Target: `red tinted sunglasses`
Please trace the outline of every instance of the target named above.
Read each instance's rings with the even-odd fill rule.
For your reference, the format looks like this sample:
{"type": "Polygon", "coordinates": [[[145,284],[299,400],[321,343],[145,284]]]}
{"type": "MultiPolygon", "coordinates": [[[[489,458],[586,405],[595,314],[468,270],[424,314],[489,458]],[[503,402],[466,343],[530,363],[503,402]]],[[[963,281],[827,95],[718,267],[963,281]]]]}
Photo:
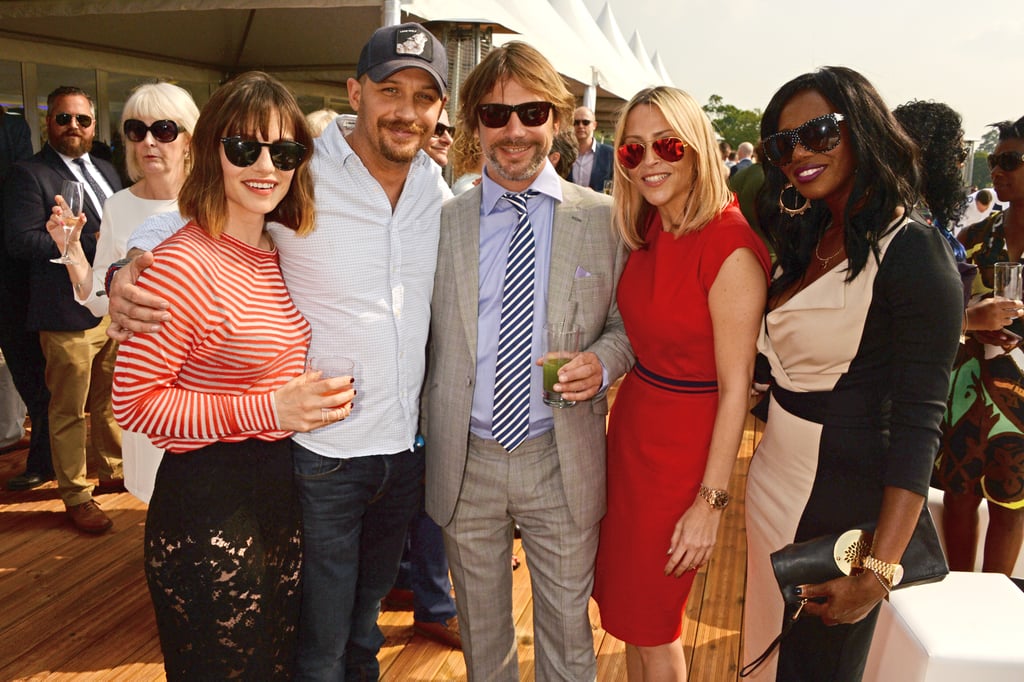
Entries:
{"type": "MultiPolygon", "coordinates": [[[[676,137],[665,137],[652,141],[649,145],[656,155],[667,162],[676,162],[682,159],[688,144],[676,137]]],[[[642,163],[645,157],[647,144],[635,142],[622,144],[617,151],[617,157],[621,165],[627,169],[634,169],[642,163]]]]}

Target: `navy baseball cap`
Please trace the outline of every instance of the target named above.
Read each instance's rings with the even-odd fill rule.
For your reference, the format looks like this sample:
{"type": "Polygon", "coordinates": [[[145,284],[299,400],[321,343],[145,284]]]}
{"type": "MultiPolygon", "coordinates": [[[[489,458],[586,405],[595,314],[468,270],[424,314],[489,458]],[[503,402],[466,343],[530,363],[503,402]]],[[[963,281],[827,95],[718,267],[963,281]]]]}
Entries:
{"type": "Polygon", "coordinates": [[[420,68],[428,72],[433,78],[442,96],[447,95],[447,81],[448,65],[445,47],[436,37],[421,25],[415,22],[378,28],[362,49],[358,62],[356,77],[360,79],[365,73],[373,82],[379,82],[397,71],[408,68],[420,68]]]}

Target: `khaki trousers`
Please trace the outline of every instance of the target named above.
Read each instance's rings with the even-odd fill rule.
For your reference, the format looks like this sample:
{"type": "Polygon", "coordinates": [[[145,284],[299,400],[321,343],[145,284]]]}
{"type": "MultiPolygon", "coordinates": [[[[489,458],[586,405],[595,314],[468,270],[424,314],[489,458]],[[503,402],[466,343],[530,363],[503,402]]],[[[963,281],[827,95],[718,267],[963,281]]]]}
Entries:
{"type": "Polygon", "coordinates": [[[95,462],[100,479],[122,478],[121,431],[112,414],[111,395],[112,376],[118,344],[105,335],[110,318],[105,318],[97,327],[82,331],[40,331],[40,342],[46,361],[46,383],[51,393],[49,409],[50,437],[54,468],[61,496],[67,506],[74,506],[89,501],[94,486],[87,481],[87,462],[95,462]],[[90,416],[88,430],[85,417],[87,410],[90,416]]]}

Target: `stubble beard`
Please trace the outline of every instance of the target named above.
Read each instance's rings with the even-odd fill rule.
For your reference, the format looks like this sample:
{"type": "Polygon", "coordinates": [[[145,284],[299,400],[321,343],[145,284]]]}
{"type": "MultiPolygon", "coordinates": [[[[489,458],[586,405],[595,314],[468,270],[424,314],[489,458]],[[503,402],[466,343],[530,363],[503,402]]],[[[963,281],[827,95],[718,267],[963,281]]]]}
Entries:
{"type": "Polygon", "coordinates": [[[426,141],[424,127],[413,124],[408,126],[397,126],[393,123],[387,122],[378,122],[378,147],[381,154],[386,160],[396,163],[410,163],[415,157],[417,153],[426,141]],[[410,131],[420,136],[420,144],[407,147],[392,144],[387,135],[387,129],[397,128],[406,131],[410,131]]]}
{"type": "Polygon", "coordinates": [[[485,153],[488,163],[488,168],[492,170],[501,178],[511,182],[520,182],[531,180],[539,173],[542,168],[547,156],[537,143],[532,145],[535,151],[533,156],[523,169],[518,172],[501,164],[498,157],[498,150],[501,145],[510,143],[510,140],[503,140],[486,148],[485,153]]]}

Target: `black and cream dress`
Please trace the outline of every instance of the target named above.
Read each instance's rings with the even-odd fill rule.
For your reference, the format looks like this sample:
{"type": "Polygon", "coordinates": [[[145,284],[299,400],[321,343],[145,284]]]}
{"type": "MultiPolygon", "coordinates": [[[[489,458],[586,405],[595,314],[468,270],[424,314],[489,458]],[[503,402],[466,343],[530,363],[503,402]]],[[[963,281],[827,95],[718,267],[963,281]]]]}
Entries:
{"type": "MultiPolygon", "coordinates": [[[[846,282],[847,268],[841,264],[766,314],[758,346],[772,367],[772,393],[766,430],[750,466],[746,497],[748,560],[743,642],[745,664],[758,656],[780,632],[784,617],[783,601],[770,564],[770,553],[792,542],[847,529],[853,525],[878,518],[884,485],[905,488],[925,496],[939,440],[939,430],[962,321],[962,286],[948,246],[939,231],[902,218],[891,225],[880,241],[880,262],[872,256],[854,281],[846,282]]],[[[858,624],[825,627],[817,617],[802,617],[780,648],[749,680],[860,680],[878,609],[858,624]]]]}

